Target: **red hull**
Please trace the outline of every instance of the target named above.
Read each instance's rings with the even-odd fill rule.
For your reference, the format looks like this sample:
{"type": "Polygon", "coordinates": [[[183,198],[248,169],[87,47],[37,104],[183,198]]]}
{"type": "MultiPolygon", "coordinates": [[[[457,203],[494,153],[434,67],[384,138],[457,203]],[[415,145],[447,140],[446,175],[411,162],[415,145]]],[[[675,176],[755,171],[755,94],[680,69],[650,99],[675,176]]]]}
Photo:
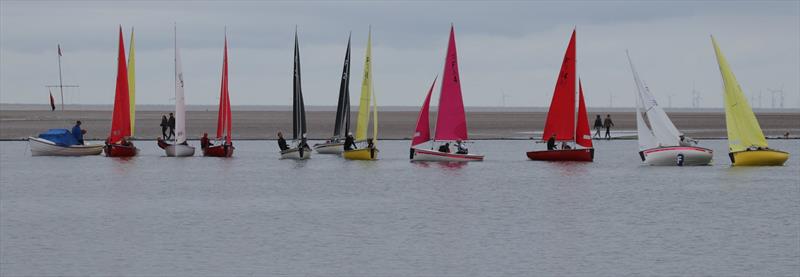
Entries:
{"type": "Polygon", "coordinates": [[[128,157],[137,156],[138,150],[132,143],[130,146],[126,146],[119,144],[109,144],[104,146],[104,151],[107,157],[128,157]]]}
{"type": "Polygon", "coordinates": [[[211,146],[206,148],[202,148],[204,157],[205,156],[214,157],[231,157],[233,154],[235,147],[232,145],[214,145],[216,146],[211,146]]]}
{"type": "Polygon", "coordinates": [[[557,150],[553,150],[533,151],[527,152],[527,156],[532,160],[553,161],[580,161],[593,162],[594,150],[593,148],[585,148],[583,149],[557,150]]]}

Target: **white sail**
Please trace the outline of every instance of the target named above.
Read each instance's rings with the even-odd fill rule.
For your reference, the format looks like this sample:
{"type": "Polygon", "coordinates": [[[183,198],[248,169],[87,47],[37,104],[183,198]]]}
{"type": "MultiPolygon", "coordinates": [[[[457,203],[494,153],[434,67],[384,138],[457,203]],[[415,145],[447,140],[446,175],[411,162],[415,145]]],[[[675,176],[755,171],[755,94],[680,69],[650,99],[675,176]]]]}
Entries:
{"type": "Polygon", "coordinates": [[[175,128],[175,143],[180,144],[186,141],[185,109],[184,86],[183,75],[180,55],[176,42],[175,47],[175,121],[176,119],[175,128]]]}
{"type": "MultiPolygon", "coordinates": [[[[647,133],[651,132],[655,146],[675,146],[679,145],[680,141],[679,137],[681,134],[674,125],[663,110],[658,104],[654,97],[643,83],[633,65],[629,55],[628,56],[630,65],[636,85],[638,98],[637,109],[637,129],[639,124],[638,120],[641,115],[638,109],[641,106],[647,116],[647,120],[650,126],[647,133]]],[[[640,147],[644,146],[641,139],[640,138],[640,147]]],[[[641,127],[639,132],[641,136],[641,127]]],[[[650,144],[648,141],[645,145],[650,144]]]]}
{"type": "Polygon", "coordinates": [[[641,111],[640,107],[643,106],[641,97],[639,93],[637,93],[636,118],[637,128],[638,142],[640,151],[653,148],[658,147],[658,142],[653,134],[651,130],[644,121],[641,111]]]}

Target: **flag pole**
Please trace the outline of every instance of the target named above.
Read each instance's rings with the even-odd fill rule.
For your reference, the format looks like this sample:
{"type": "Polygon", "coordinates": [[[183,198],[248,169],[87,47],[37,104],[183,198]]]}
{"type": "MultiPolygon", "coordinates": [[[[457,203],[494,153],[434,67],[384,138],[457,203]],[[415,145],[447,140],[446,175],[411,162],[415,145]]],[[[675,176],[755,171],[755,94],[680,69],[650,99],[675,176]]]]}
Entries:
{"type": "Polygon", "coordinates": [[[61,60],[62,52],[61,54],[60,44],[58,44],[58,56],[59,76],[59,85],[61,97],[61,108],[63,112],[64,110],[64,104],[63,85],[62,75],[61,64],[61,60]]]}

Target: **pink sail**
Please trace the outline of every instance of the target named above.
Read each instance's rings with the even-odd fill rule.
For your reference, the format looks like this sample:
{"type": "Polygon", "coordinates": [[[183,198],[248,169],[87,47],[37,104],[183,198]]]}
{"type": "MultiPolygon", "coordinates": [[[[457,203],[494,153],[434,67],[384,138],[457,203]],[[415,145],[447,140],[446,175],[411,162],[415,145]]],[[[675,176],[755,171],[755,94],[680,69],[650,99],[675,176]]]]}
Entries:
{"type": "Polygon", "coordinates": [[[114,143],[119,142],[122,138],[130,136],[130,123],[129,86],[127,76],[127,64],[125,56],[124,43],[122,35],[122,30],[120,25],[119,34],[118,65],[116,84],[115,99],[113,109],[111,131],[108,139],[108,143],[114,143]]]}
{"type": "Polygon", "coordinates": [[[576,129],[576,136],[575,140],[578,145],[589,148],[593,147],[590,128],[589,127],[589,121],[587,113],[582,89],[582,85],[579,79],[579,98],[578,115],[576,129]]]}
{"type": "Polygon", "coordinates": [[[556,140],[562,140],[571,141],[574,139],[575,105],[576,61],[575,63],[576,52],[575,47],[576,34],[574,30],[573,32],[565,54],[547,116],[546,124],[543,133],[542,140],[548,140],[552,134],[556,134],[556,140]]]}
{"type": "Polygon", "coordinates": [[[446,55],[439,105],[435,135],[435,140],[468,140],[466,120],[461,90],[456,48],[454,30],[453,26],[451,26],[447,55],[446,55]]]}
{"type": "Polygon", "coordinates": [[[429,110],[430,100],[435,83],[438,76],[434,80],[428,92],[424,102],[421,108],[418,119],[411,145],[412,147],[426,142],[430,140],[429,114],[429,110]]]}
{"type": "Polygon", "coordinates": [[[232,122],[228,86],[228,66],[227,43],[227,37],[226,35],[225,40],[223,60],[222,75],[218,116],[218,120],[216,136],[217,139],[221,139],[225,133],[225,144],[231,144],[231,126],[232,122]]]}

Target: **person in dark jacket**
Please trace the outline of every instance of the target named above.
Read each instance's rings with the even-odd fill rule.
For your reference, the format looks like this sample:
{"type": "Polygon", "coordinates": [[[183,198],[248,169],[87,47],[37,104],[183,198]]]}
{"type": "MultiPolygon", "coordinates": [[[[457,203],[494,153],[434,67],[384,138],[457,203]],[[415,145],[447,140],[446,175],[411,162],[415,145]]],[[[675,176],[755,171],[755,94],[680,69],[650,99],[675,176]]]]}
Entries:
{"type": "Polygon", "coordinates": [[[160,125],[162,130],[162,137],[165,139],[169,139],[167,131],[169,126],[169,123],[166,115],[165,113],[162,117],[160,125]]]}
{"type": "Polygon", "coordinates": [[[210,140],[208,137],[207,133],[203,133],[203,135],[200,140],[201,148],[201,149],[205,149],[209,147],[210,145],[210,140]]]}
{"type": "Polygon", "coordinates": [[[610,128],[614,126],[614,124],[611,119],[610,116],[610,114],[607,114],[607,116],[604,121],[603,126],[604,126],[606,130],[605,134],[605,138],[609,140],[611,139],[610,132],[610,128]]]}
{"type": "Polygon", "coordinates": [[[439,152],[448,153],[450,152],[450,147],[449,143],[446,143],[442,145],[438,148],[439,152]]]}
{"type": "Polygon", "coordinates": [[[603,124],[600,114],[596,115],[596,118],[593,126],[596,132],[595,131],[594,137],[599,138],[601,137],[601,129],[603,128],[603,124]]]}
{"type": "Polygon", "coordinates": [[[344,150],[352,150],[357,149],[357,148],[354,141],[355,141],[354,138],[351,133],[348,133],[345,137],[344,146],[344,150]]]}
{"type": "Polygon", "coordinates": [[[283,151],[289,149],[289,148],[286,141],[283,136],[282,132],[279,131],[277,134],[278,138],[278,142],[277,140],[280,150],[283,151]]]}
{"type": "Polygon", "coordinates": [[[176,121],[173,115],[173,113],[171,113],[170,112],[168,121],[169,131],[169,136],[170,138],[174,138],[175,137],[175,133],[176,121]]]}
{"type": "Polygon", "coordinates": [[[83,134],[87,133],[86,132],[85,130],[81,129],[81,121],[76,121],[76,123],[72,129],[72,134],[75,138],[80,146],[84,144],[83,134]]]}
{"type": "Polygon", "coordinates": [[[556,150],[556,135],[555,133],[551,135],[551,136],[547,141],[547,149],[550,150],[556,150]]]}

